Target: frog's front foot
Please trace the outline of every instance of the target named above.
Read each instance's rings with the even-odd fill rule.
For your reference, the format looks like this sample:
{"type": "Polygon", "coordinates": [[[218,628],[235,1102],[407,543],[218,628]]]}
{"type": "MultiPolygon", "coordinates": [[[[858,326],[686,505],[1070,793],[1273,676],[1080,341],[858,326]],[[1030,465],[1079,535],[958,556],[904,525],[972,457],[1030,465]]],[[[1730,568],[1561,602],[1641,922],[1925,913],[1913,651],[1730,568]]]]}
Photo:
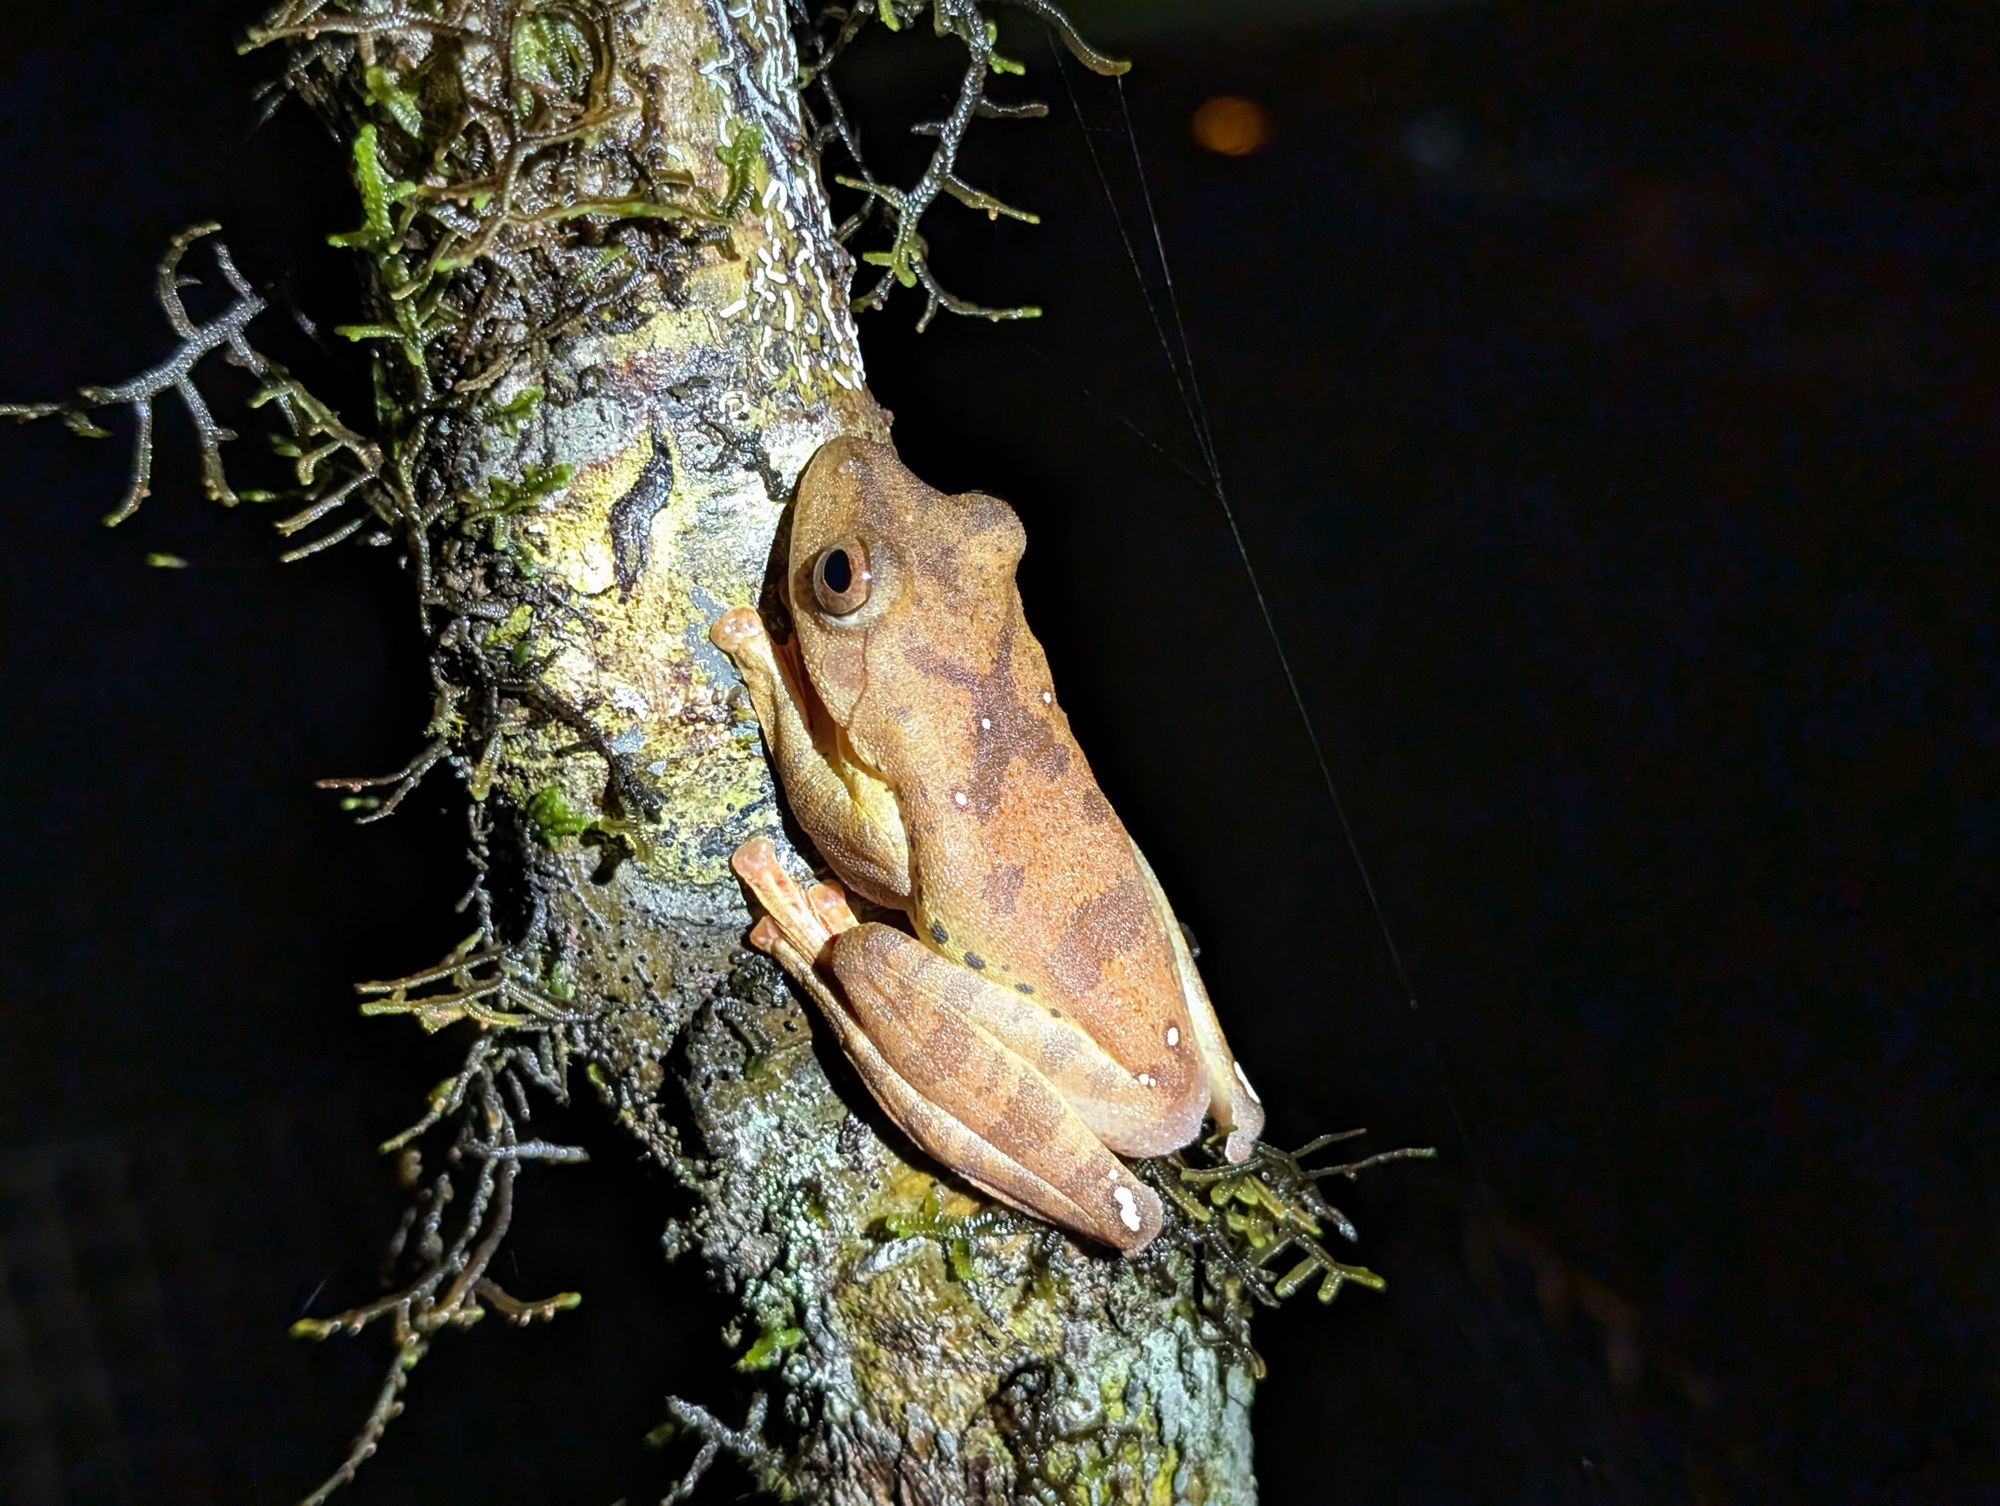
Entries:
{"type": "Polygon", "coordinates": [[[732,856],[732,867],[766,913],[752,929],[748,940],[753,947],[784,962],[787,947],[809,967],[820,964],[835,937],[859,924],[838,884],[827,882],[803,888],[783,869],[773,842],[762,836],[744,842],[732,856]]]}

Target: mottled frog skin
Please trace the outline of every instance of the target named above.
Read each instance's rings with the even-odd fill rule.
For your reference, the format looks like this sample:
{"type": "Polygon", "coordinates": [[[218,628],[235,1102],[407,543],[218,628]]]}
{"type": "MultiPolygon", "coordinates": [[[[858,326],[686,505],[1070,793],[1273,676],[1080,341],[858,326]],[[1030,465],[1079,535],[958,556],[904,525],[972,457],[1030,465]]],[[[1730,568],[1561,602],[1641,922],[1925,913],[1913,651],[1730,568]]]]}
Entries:
{"type": "Polygon", "coordinates": [[[886,445],[845,437],[818,452],[798,486],[785,588],[794,634],[780,649],[750,608],[728,611],[710,633],[742,672],[786,799],[834,872],[855,894],[907,916],[909,927],[857,922],[837,884],[798,888],[763,838],[744,844],[734,865],[767,915],[751,934],[814,998],[866,1084],[892,1119],[935,1159],[1002,1201],[1129,1254],[1157,1235],[1159,1199],[1118,1158],[1160,1155],[1192,1142],[1208,1115],[1226,1132],[1229,1159],[1243,1160],[1264,1121],[1259,1101],[1228,1047],[1176,920],[1150,868],[1100,790],[1057,702],[1044,652],[1025,622],[1015,580],[1025,532],[1008,505],[985,494],[944,495],[920,481],[886,445]]]}

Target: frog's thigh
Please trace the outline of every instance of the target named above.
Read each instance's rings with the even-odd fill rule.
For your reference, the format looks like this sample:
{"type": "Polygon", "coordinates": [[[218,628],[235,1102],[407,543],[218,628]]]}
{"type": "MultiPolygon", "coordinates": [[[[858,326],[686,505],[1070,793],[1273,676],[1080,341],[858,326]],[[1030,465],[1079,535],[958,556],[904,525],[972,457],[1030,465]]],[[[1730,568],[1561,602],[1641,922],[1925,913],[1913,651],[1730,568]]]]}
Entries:
{"type": "Polygon", "coordinates": [[[1145,1045],[1154,1048],[1143,1069],[1123,1065],[1069,1012],[1047,1004],[1048,995],[1025,997],[1003,984],[978,977],[977,1019],[986,1035],[1001,1042],[1047,1080],[1101,1142],[1120,1156],[1145,1157],[1167,1154],[1198,1137],[1209,1098],[1199,1060],[1149,1037],[1145,1045]]]}
{"type": "Polygon", "coordinates": [[[902,931],[866,923],[836,938],[829,959],[854,1024],[868,1047],[848,1053],[890,1116],[930,1154],[1005,1202],[1131,1254],[1155,1237],[1162,1221],[1158,1197],[1118,1160],[1050,1082],[1029,1061],[992,1035],[984,1012],[991,983],[935,955],[902,931]]]}

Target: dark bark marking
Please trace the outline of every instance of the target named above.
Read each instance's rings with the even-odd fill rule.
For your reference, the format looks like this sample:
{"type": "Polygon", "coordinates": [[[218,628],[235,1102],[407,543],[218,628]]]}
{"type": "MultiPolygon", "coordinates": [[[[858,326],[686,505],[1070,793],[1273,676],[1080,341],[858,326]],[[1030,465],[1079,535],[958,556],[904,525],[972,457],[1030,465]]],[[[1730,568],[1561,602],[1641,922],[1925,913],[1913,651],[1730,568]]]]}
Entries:
{"type": "Polygon", "coordinates": [[[627,600],[648,566],[650,551],[650,531],[654,518],[669,503],[675,479],[668,437],[657,429],[653,436],[653,451],[631,488],[609,510],[609,529],[620,601],[627,600]]]}

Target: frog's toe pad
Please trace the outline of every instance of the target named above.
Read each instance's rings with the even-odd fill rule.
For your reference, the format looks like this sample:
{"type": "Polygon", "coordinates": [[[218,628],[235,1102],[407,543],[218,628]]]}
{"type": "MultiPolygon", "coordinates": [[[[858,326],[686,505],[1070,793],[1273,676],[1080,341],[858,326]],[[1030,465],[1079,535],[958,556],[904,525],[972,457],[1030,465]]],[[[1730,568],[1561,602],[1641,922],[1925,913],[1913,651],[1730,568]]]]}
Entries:
{"type": "Polygon", "coordinates": [[[764,625],[754,609],[747,607],[734,607],[725,612],[710,626],[709,637],[715,646],[734,658],[748,645],[765,635],[764,625]]]}
{"type": "Polygon", "coordinates": [[[854,927],[860,923],[847,902],[843,888],[837,883],[826,881],[814,885],[805,891],[806,901],[814,914],[830,933],[837,935],[854,927]]]}
{"type": "Polygon", "coordinates": [[[1118,1232],[1108,1241],[1125,1256],[1135,1255],[1153,1241],[1163,1225],[1163,1210],[1159,1197],[1153,1190],[1134,1178],[1126,1185],[1114,1185],[1112,1189],[1113,1205],[1118,1221],[1118,1232]]]}
{"type": "Polygon", "coordinates": [[[768,837],[757,836],[744,841],[732,854],[731,867],[742,881],[759,897],[768,892],[775,893],[796,886],[785,872],[778,858],[775,846],[768,837]]]}

